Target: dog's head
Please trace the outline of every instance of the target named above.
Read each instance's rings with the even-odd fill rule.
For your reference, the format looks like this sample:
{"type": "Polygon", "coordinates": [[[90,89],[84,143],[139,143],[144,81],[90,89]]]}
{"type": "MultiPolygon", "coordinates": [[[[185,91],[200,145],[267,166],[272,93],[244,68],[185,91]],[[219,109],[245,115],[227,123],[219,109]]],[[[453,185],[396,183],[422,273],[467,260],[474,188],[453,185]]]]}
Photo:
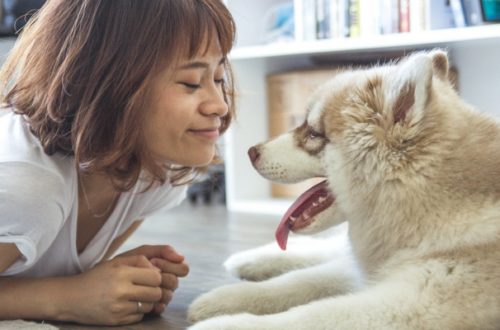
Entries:
{"type": "Polygon", "coordinates": [[[449,65],[446,53],[440,50],[413,54],[397,63],[365,69],[346,71],[334,77],[315,92],[309,104],[306,119],[302,125],[291,131],[265,143],[250,148],[249,155],[255,169],[267,179],[282,183],[294,183],[313,177],[326,177],[325,181],[315,186],[299,197],[286,213],[276,233],[279,244],[284,250],[289,230],[300,233],[316,233],[344,221],[344,215],[352,216],[358,211],[352,201],[364,197],[366,203],[377,203],[377,198],[371,198],[380,192],[380,182],[388,183],[405,180],[402,171],[424,171],[431,161],[433,139],[440,139],[432,131],[437,122],[442,121],[433,100],[446,94],[456,98],[455,93],[447,78],[449,65]]]}

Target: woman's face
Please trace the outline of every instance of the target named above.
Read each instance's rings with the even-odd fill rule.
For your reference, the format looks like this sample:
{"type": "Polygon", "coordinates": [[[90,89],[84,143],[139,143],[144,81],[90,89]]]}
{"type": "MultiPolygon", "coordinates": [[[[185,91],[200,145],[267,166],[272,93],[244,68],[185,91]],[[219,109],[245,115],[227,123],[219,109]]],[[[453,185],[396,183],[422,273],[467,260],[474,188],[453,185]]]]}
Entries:
{"type": "Polygon", "coordinates": [[[228,107],[223,98],[222,83],[225,73],[223,65],[223,56],[217,43],[213,43],[207,52],[189,60],[180,60],[175,68],[169,68],[160,73],[153,82],[150,110],[147,121],[146,140],[150,149],[160,160],[175,164],[187,166],[203,166],[209,164],[215,155],[216,142],[219,136],[219,130],[221,123],[221,118],[227,114],[228,107]]]}

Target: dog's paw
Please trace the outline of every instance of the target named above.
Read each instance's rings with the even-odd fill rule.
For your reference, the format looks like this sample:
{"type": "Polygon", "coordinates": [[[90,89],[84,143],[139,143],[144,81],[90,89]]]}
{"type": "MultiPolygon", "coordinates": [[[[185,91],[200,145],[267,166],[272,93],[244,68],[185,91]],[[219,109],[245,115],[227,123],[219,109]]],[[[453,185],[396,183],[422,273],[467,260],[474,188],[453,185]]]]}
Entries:
{"type": "Polygon", "coordinates": [[[325,258],[320,254],[312,255],[305,253],[298,253],[294,251],[281,252],[275,243],[263,246],[234,254],[225,261],[224,266],[229,273],[238,278],[250,281],[261,281],[276,277],[294,270],[305,268],[319,263],[324,262],[325,258]]]}
{"type": "Polygon", "coordinates": [[[268,255],[260,253],[254,253],[259,251],[250,250],[234,254],[225,261],[224,266],[229,273],[238,278],[250,281],[262,281],[282,274],[290,270],[289,267],[285,267],[284,262],[287,256],[272,255],[268,255]]]}
{"type": "Polygon", "coordinates": [[[283,293],[269,288],[261,283],[247,282],[243,282],[237,284],[222,286],[200,296],[191,304],[188,310],[188,321],[195,322],[220,315],[244,313],[246,312],[258,315],[265,314],[275,313],[283,310],[283,293]]]}
{"type": "Polygon", "coordinates": [[[263,325],[260,321],[261,317],[249,314],[239,314],[235,315],[231,315],[221,316],[209,319],[198,323],[188,328],[188,330],[253,330],[257,329],[261,330],[272,329],[276,330],[276,327],[271,327],[263,325]]]}
{"type": "Polygon", "coordinates": [[[196,322],[220,315],[229,314],[234,314],[242,312],[246,310],[247,304],[252,298],[247,296],[249,291],[246,287],[246,283],[238,283],[240,284],[222,286],[202,295],[193,301],[193,303],[189,306],[187,315],[189,322],[196,322]]]}

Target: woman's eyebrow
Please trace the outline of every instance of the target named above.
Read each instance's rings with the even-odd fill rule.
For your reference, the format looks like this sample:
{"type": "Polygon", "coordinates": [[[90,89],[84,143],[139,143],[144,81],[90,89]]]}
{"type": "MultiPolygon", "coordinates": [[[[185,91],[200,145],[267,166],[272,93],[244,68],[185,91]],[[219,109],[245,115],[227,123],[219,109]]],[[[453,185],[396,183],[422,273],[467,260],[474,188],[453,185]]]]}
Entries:
{"type": "MultiPolygon", "coordinates": [[[[195,61],[193,62],[189,62],[178,67],[178,70],[197,69],[199,68],[204,69],[208,68],[210,66],[209,63],[201,61],[195,61]]],[[[222,59],[218,62],[218,66],[222,65],[224,63],[225,59],[226,58],[220,58],[222,59]]]]}

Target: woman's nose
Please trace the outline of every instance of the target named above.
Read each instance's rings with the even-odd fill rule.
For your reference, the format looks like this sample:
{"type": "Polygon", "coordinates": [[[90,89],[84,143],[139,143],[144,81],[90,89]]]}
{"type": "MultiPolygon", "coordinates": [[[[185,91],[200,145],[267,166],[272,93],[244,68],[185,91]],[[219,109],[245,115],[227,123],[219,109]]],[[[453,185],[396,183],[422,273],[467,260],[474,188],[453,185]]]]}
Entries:
{"type": "Polygon", "coordinates": [[[223,92],[220,87],[218,88],[212,88],[209,93],[207,101],[202,108],[202,112],[206,115],[216,115],[220,117],[225,116],[228,112],[228,105],[225,100],[223,92]]]}

